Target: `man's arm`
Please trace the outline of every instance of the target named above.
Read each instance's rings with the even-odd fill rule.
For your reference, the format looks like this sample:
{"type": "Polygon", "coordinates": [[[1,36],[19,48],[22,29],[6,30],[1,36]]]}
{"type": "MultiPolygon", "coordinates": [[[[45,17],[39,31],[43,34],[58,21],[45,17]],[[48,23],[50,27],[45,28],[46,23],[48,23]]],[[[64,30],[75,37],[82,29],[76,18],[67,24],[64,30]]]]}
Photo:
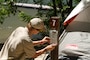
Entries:
{"type": "Polygon", "coordinates": [[[37,41],[33,41],[33,45],[35,46],[38,45],[42,45],[47,42],[48,43],[50,43],[50,38],[49,37],[45,37],[41,40],[37,41]]]}
{"type": "Polygon", "coordinates": [[[44,53],[48,51],[52,51],[57,45],[58,44],[52,44],[50,45],[49,45],[44,48],[40,50],[36,51],[36,54],[31,58],[35,58],[44,53]]]}

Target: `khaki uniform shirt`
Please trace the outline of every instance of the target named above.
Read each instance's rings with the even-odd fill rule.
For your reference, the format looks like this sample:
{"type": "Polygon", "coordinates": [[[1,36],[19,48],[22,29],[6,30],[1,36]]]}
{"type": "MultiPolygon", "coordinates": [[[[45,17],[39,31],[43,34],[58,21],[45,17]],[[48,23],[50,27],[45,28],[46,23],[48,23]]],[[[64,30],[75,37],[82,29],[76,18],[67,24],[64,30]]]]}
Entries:
{"type": "Polygon", "coordinates": [[[35,50],[33,46],[32,41],[29,36],[28,34],[28,30],[25,26],[25,28],[21,27],[18,27],[15,31],[14,30],[8,39],[7,39],[4,45],[1,50],[0,55],[0,60],[11,60],[9,59],[13,60],[11,59],[18,60],[25,60],[26,58],[30,58],[35,54],[35,50]]]}

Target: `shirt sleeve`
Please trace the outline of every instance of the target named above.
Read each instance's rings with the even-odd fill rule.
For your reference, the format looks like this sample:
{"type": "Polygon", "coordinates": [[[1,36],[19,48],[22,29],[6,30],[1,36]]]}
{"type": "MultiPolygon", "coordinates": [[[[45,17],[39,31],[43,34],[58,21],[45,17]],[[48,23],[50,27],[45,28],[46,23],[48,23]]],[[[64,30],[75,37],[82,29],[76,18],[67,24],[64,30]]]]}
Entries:
{"type": "Polygon", "coordinates": [[[31,58],[33,55],[34,57],[34,55],[36,52],[33,45],[32,41],[29,41],[23,40],[23,48],[26,55],[26,58],[31,58]]]}

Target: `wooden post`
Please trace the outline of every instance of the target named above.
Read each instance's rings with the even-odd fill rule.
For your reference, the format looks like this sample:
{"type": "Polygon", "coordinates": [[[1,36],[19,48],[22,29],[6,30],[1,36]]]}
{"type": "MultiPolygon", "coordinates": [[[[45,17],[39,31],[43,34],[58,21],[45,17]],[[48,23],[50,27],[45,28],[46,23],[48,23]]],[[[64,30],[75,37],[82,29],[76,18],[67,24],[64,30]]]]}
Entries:
{"type": "Polygon", "coordinates": [[[60,30],[59,32],[60,29],[59,26],[60,28],[60,24],[59,19],[60,21],[59,17],[51,17],[50,22],[50,33],[49,34],[51,39],[52,39],[51,43],[53,43],[57,44],[57,47],[52,51],[51,52],[51,60],[58,60],[58,43],[59,39],[58,41],[59,35],[60,30]]]}

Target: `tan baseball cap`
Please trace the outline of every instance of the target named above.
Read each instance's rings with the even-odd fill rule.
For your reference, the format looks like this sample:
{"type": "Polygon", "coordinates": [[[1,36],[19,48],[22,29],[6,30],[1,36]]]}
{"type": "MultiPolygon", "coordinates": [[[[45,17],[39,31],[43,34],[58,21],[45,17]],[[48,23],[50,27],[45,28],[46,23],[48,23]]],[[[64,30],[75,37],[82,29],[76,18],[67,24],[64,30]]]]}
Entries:
{"type": "Polygon", "coordinates": [[[30,20],[30,23],[31,27],[32,27],[36,29],[40,29],[38,30],[45,31],[46,29],[46,28],[44,24],[43,20],[42,20],[39,18],[34,18],[30,20]]]}

